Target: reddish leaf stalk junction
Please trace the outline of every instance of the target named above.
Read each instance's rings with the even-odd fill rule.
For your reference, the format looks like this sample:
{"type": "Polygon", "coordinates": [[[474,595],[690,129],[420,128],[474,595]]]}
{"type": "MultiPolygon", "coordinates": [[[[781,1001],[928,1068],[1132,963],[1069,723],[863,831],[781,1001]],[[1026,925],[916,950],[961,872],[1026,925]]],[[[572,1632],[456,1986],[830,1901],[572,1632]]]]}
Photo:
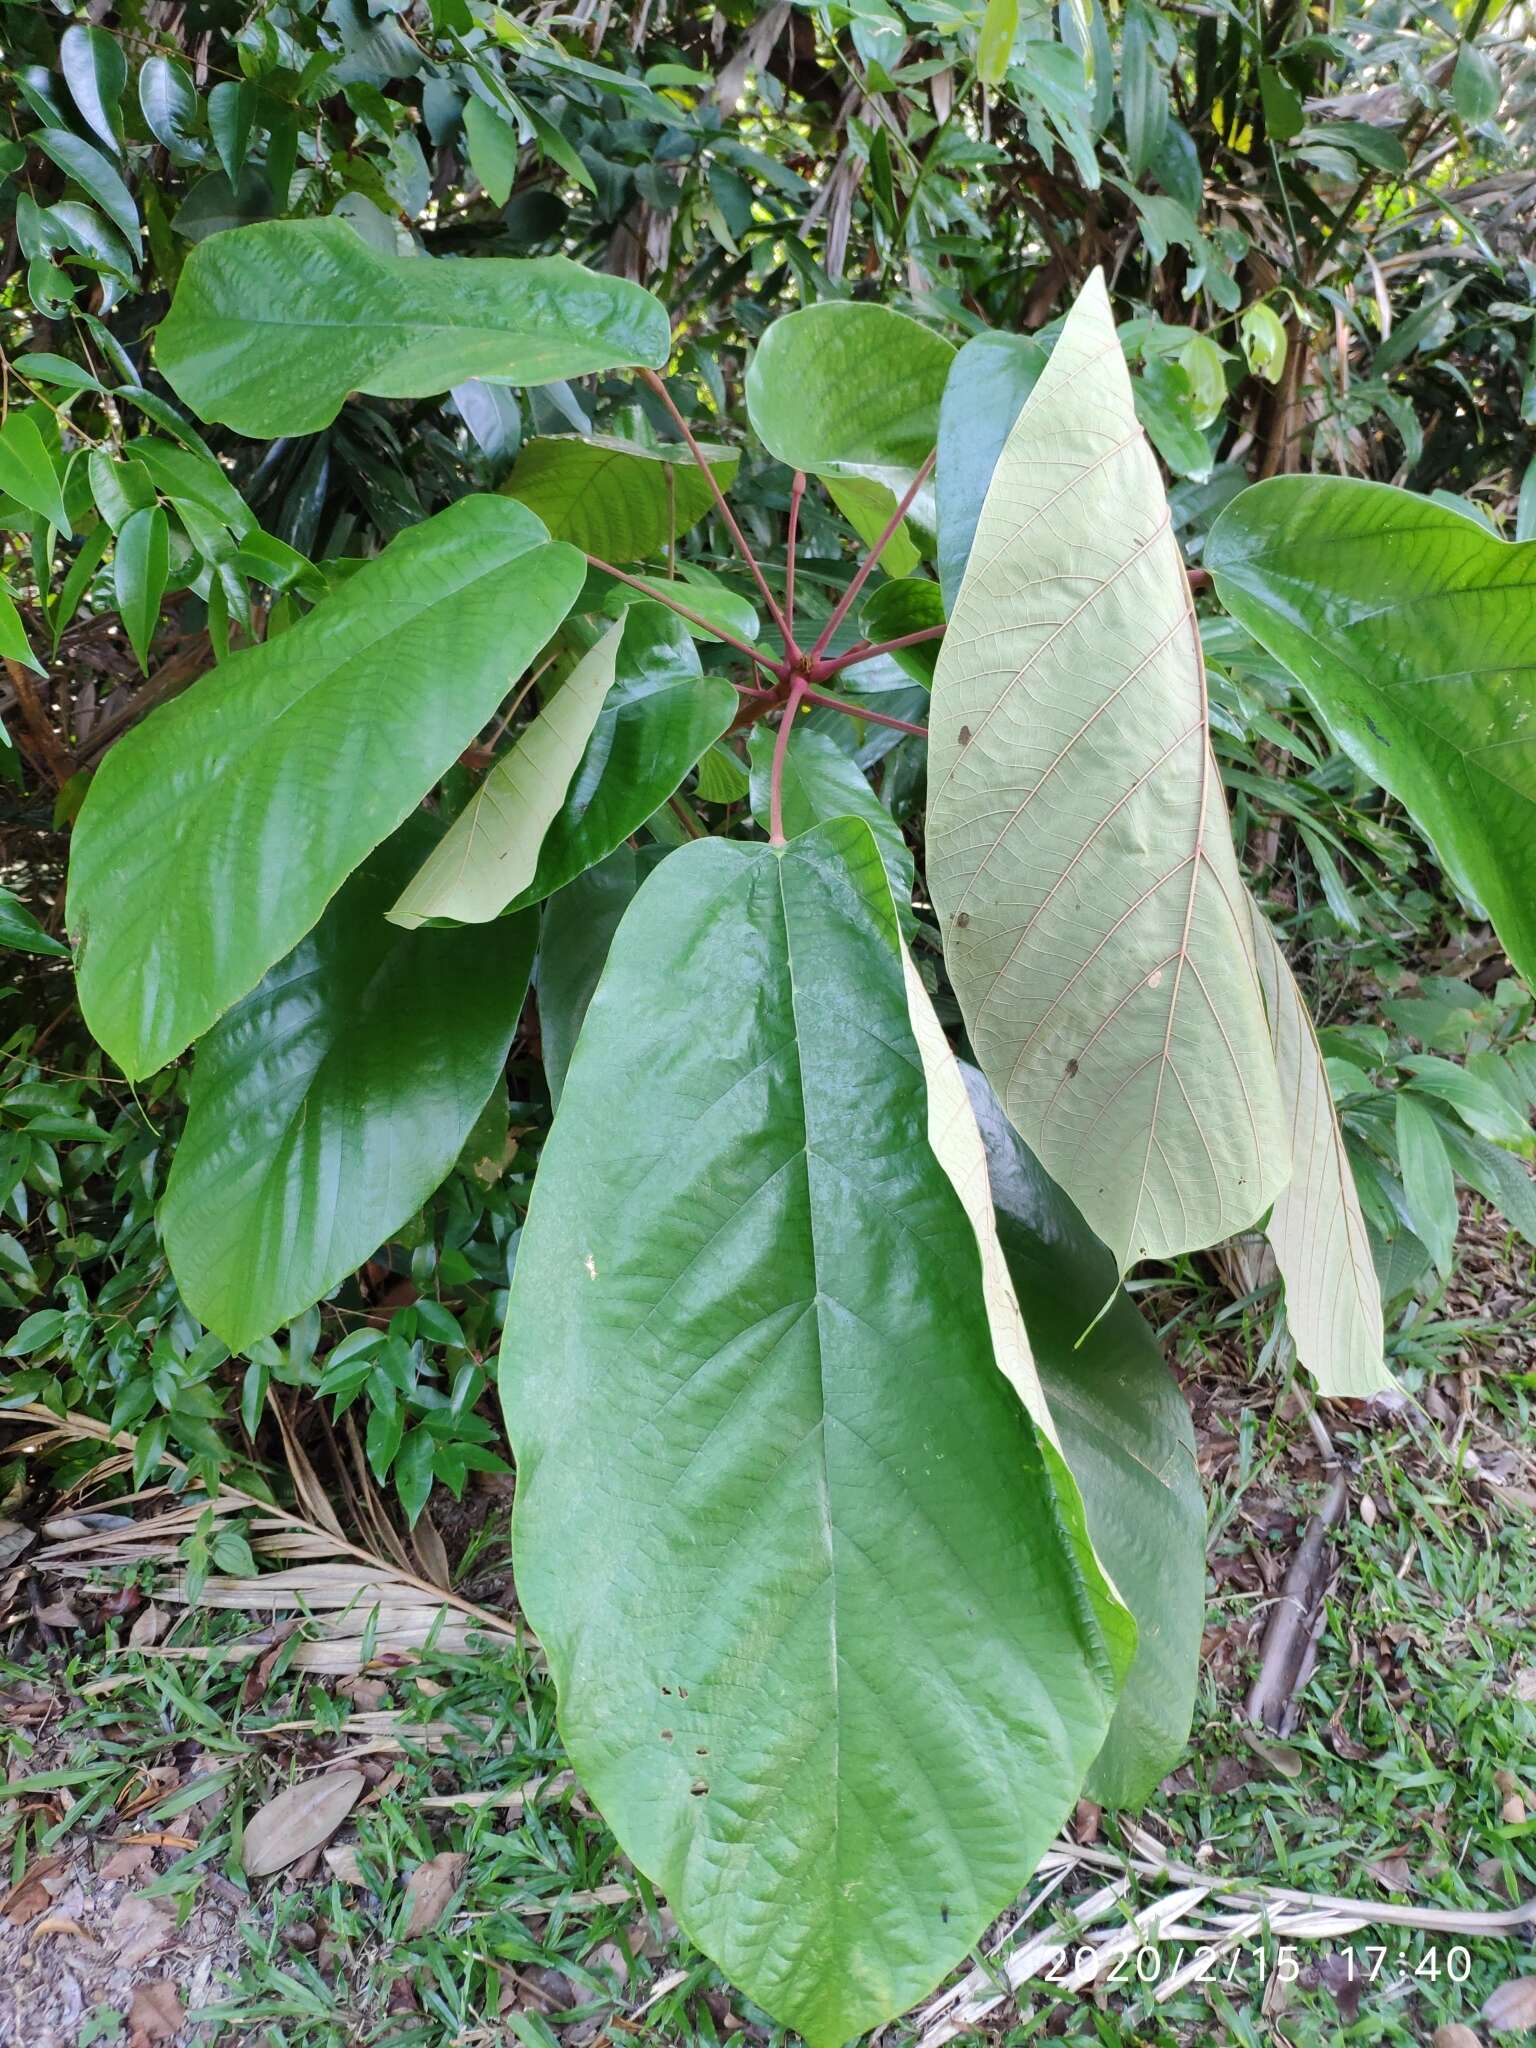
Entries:
{"type": "Polygon", "coordinates": [[[791,488],[783,601],[777,600],[697,441],[659,375],[645,370],[640,374],[666,408],[709,487],[736,550],[760,591],[783,646],[782,656],[776,660],[670,595],[669,591],[642,580],[594,555],[586,557],[593,567],[662,604],[748,659],[755,675],[765,672],[775,678],[772,687],[733,683],[743,702],[730,730],[739,730],[779,711],[781,715],[770,775],[770,837],[773,844],[784,844],[782,812],[783,768],[793,719],[802,708],[815,705],[910,734],[925,735],[927,728],[821,692],[817,687],[852,666],[940,637],[945,627],[933,626],[883,641],[860,641],[836,657],[826,651],[931,471],[936,456],[929,454],[812,644],[803,650],[794,634],[796,552],[800,507],[808,479],[796,471],[791,488]]]}

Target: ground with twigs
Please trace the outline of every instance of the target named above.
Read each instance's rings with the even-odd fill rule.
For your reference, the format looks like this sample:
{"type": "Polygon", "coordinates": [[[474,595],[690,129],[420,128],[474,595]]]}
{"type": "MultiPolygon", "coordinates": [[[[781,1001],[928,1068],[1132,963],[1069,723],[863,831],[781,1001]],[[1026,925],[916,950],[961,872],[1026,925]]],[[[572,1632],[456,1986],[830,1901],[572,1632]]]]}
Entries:
{"type": "MultiPolygon", "coordinates": [[[[517,1633],[505,1547],[509,1482],[491,1479],[443,1529],[457,1594],[502,1623],[493,1636],[462,1611],[438,1617],[424,1646],[393,1647],[421,1560],[382,1560],[372,1578],[352,1553],[353,1577],[385,1587],[370,1619],[343,1610],[252,1620],[253,1603],[178,1605],[185,1592],[173,1498],[157,1488],[93,1521],[89,1491],[24,1509],[19,1528],[40,1538],[0,1576],[7,1622],[0,1682],[8,1783],[0,1825],[12,1887],[0,1903],[0,2040],[27,2045],[256,2040],[296,2048],[507,2041],[543,2048],[770,2037],[774,2031],[683,1940],[664,1903],[627,1864],[565,1768],[537,1646],[517,1633]]],[[[1536,1931],[1464,1936],[1382,1923],[1349,1936],[1288,1935],[1283,1902],[1234,1947],[1218,1947],[1218,1891],[1155,1933],[1184,1880],[1133,1873],[1116,1883],[1126,1845],[1148,1840],[1205,1879],[1354,1897],[1369,1907],[1488,1913],[1536,1895],[1536,1685],[1532,1335],[1527,1258],[1473,1212],[1455,1288],[1422,1328],[1444,1365],[1416,1399],[1365,1411],[1331,1403],[1323,1419],[1351,1481],[1311,1661],[1283,1734],[1256,1734],[1240,1713],[1277,1588],[1327,1473],[1298,1390],[1254,1389],[1249,1368],[1265,1327],[1211,1284],[1149,1291],[1143,1306],[1167,1325],[1195,1415],[1211,1507],[1211,1604],[1192,1749],[1140,1824],[1080,1807],[1069,1833],[1083,1860],[1034,1885],[999,1928],[998,1989],[1009,1953],[1060,1926],[1066,1951],[965,2030],[996,2041],[1418,2043],[1443,2024],[1477,2025],[1487,1998],[1536,1970],[1536,1931]],[[1108,1882],[1116,1896],[1074,1943],[1066,1915],[1108,1882]],[[1083,1948],[1131,1924],[1090,1986],[1083,1948]],[[1199,1957],[1204,1929],[1213,1953],[1203,1981],[1172,1984],[1199,1957]]],[[[254,1537],[339,1570],[329,1535],[298,1545],[299,1514],[254,1537]]],[[[891,2043],[944,2033],[938,2006],[885,2033],[891,2043]]]]}

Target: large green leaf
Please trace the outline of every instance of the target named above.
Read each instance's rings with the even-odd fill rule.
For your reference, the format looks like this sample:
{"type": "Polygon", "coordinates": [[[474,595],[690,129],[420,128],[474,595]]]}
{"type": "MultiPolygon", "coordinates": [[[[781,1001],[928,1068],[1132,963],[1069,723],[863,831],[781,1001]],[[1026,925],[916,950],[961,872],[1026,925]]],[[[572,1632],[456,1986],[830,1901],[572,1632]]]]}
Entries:
{"type": "Polygon", "coordinates": [[[1141,1257],[1170,1255],[1223,1238],[1263,1214],[1290,1170],[1279,1095],[1220,781],[1210,757],[1204,675],[1191,600],[1154,460],[1140,431],[1102,277],[1097,273],[1081,296],[998,461],[935,673],[930,729],[927,870],[951,977],[978,1057],[1014,1124],[1125,1269],[1141,1257]]]}
{"type": "Polygon", "coordinates": [[[526,991],[538,922],[531,914],[497,923],[490,931],[400,931],[383,914],[433,835],[420,815],[371,854],[340,890],[313,931],[198,1043],[187,1119],[159,1217],[168,1257],[187,1306],[234,1350],[241,1351],[327,1294],[409,1218],[445,1179],[502,1069],[526,991]]]}
{"type": "Polygon", "coordinates": [[[1275,1201],[1266,1231],[1285,1286],[1287,1323],[1300,1361],[1325,1395],[1365,1398],[1395,1385],[1385,1363],[1381,1294],[1368,1235],[1320,1047],[1307,1009],[1284,955],[1258,904],[1247,899],[1255,955],[1265,996],[1281,1090],[1291,1129],[1293,1175],[1275,1201]]]}
{"type": "Polygon", "coordinates": [[[1209,536],[1204,556],[1225,606],[1298,678],[1338,745],[1413,813],[1453,882],[1487,911],[1511,960],[1528,981],[1536,981],[1536,542],[1507,543],[1450,507],[1386,486],[1336,478],[1286,477],[1255,485],[1228,507],[1209,536]]]}
{"type": "Polygon", "coordinates": [[[1204,1610],[1206,1516],[1188,1407],[1142,1316],[1118,1284],[1113,1257],[1008,1124],[994,1093],[977,1068],[962,1069],[983,1139],[1001,1243],[1014,1281],[1044,1393],[1082,1496],[1095,1549],[1138,1623],[1137,1651],[1106,1740],[1086,1783],[1087,1796],[1115,1808],[1141,1806],[1183,1755],[1194,1707],[1204,1610]]]}
{"type": "Polygon", "coordinates": [[[654,844],[637,849],[626,843],[555,893],[546,901],[542,912],[537,991],[542,1057],[552,1104],[558,1105],[575,1045],[619,923],[647,873],[671,850],[654,844]]]}
{"type": "MultiPolygon", "coordinates": [[[[785,753],[781,783],[781,809],[786,836],[796,837],[835,817],[862,817],[875,835],[898,907],[910,906],[914,880],[914,862],[899,826],[850,754],[830,735],[799,727],[791,733],[785,753]]],[[[767,831],[771,823],[771,771],[778,735],[775,729],[760,724],[751,731],[748,747],[751,770],[750,803],[755,820],[767,831]]]]}
{"type": "Polygon", "coordinates": [[[672,854],[626,913],[577,1045],[519,1249],[503,1347],[502,1385],[519,1473],[514,1535],[520,1596],[557,1680],[563,1741],[626,1851],[663,1889],[682,1927],[750,1995],[817,2048],[832,2048],[902,2010],[963,1954],[1036,1864],[1101,1743],[1130,1630],[1086,1549],[1076,1489],[1010,1381],[1028,1367],[989,1321],[975,1225],[933,1143],[954,1129],[953,1105],[931,1094],[914,1034],[888,886],[868,828],[848,819],[777,849],[707,838],[672,854]]]}
{"type": "MultiPolygon", "coordinates": [[[[609,562],[624,564],[651,556],[694,525],[714,502],[708,479],[683,448],[655,450],[609,437],[558,436],[537,439],[525,445],[503,490],[535,511],[556,539],[563,539],[609,562]]],[[[709,446],[702,451],[719,486],[727,490],[735,475],[740,457],[733,451],[709,446]]]]}
{"type": "MultiPolygon", "coordinates": [[[[937,441],[940,403],[954,348],[942,335],[893,310],[868,302],[828,301],[778,319],[766,330],[747,369],[746,396],[752,427],[768,451],[785,464],[823,478],[861,537],[872,542],[937,441]]],[[[887,558],[889,573],[903,573],[917,561],[917,549],[899,536],[887,558]]],[[[912,508],[919,526],[932,530],[932,492],[927,489],[912,508]]]]}
{"type": "Polygon", "coordinates": [[[949,369],[940,410],[936,488],[938,541],[937,562],[945,606],[954,607],[992,475],[1013,426],[1049,359],[1043,346],[1033,338],[991,330],[974,337],[959,350],[949,369]]]}
{"type": "Polygon", "coordinates": [[[344,220],[263,222],[212,236],[192,250],[157,338],[156,362],[177,393],[202,418],[259,438],[315,432],[332,422],[349,392],[408,398],[436,394],[476,378],[495,384],[540,384],[630,365],[662,366],[671,347],[668,317],[659,302],[636,284],[588,270],[564,257],[437,259],[381,255],[344,220]]]}
{"type": "Polygon", "coordinates": [[[508,754],[496,764],[389,915],[401,924],[416,925],[429,918],[476,923],[540,901],[616,848],[674,793],[706,748],[726,730],[740,700],[728,682],[701,677],[698,655],[682,621],[658,604],[634,603],[577,666],[508,754]]]}
{"type": "Polygon", "coordinates": [[[228,660],[117,743],[96,775],[74,834],[68,901],[68,924],[81,949],[79,989],[87,1024],[131,1078],[150,1073],[205,1030],[308,932],[347,874],[404,819],[492,715],[513,680],[560,624],[582,583],[582,560],[512,500],[470,496],[400,536],[289,631],[228,660]]]}

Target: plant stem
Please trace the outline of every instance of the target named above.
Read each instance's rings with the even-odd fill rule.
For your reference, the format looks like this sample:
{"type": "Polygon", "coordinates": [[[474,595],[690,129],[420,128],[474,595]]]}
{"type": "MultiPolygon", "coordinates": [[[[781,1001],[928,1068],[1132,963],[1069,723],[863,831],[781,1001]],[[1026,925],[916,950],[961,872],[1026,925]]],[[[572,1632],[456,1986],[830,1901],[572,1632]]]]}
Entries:
{"type": "Polygon", "coordinates": [[[803,693],[804,701],[857,718],[914,735],[926,737],[929,728],[885,714],[806,688],[803,693]]]}
{"type": "Polygon", "coordinates": [[[788,517],[784,607],[788,628],[793,633],[795,600],[796,554],[799,512],[807,481],[805,472],[796,470],[793,477],[788,517]]]}
{"type": "Polygon", "coordinates": [[[862,642],[842,655],[820,665],[818,671],[819,679],[825,680],[844,669],[897,650],[940,638],[948,628],[942,624],[922,629],[882,642],[862,642]]]}
{"type": "Polygon", "coordinates": [[[879,536],[831,614],[811,651],[812,660],[819,660],[905,516],[936,460],[936,449],[928,455],[879,536]]]}
{"type": "Polygon", "coordinates": [[[737,550],[754,579],[784,643],[786,657],[791,661],[799,656],[788,621],[768,585],[761,568],[729,506],[717,479],[687,423],[668,392],[662,378],[651,370],[643,369],[640,376],[658,395],[670,414],[708,485],[737,550]]]}
{"type": "MultiPolygon", "coordinates": [[[[586,559],[591,566],[640,592],[645,597],[664,606],[701,628],[710,636],[734,647],[756,666],[764,661],[761,653],[746,642],[647,583],[592,554],[587,554],[586,559]]],[[[749,694],[757,694],[748,685],[734,684],[736,688],[749,694]]]]}
{"type": "Polygon", "coordinates": [[[782,812],[782,785],[783,771],[790,734],[802,700],[812,697],[803,676],[797,675],[792,683],[776,738],[770,777],[770,843],[777,846],[785,843],[782,812]]]}

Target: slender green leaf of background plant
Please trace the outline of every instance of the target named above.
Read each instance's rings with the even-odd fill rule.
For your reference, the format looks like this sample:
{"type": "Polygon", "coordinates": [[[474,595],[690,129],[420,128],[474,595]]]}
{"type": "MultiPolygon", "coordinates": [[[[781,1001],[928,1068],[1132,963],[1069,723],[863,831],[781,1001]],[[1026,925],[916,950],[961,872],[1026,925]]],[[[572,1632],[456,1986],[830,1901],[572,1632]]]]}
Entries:
{"type": "Polygon", "coordinates": [[[1493,1205],[1528,1244],[1536,1247],[1536,1187],[1526,1166],[1503,1149],[1467,1131],[1458,1119],[1431,1109],[1454,1172],[1493,1205]]]}
{"type": "MultiPolygon", "coordinates": [[[[799,727],[791,734],[785,753],[781,787],[784,832],[791,839],[837,817],[861,817],[871,830],[882,857],[899,914],[910,912],[914,878],[914,863],[901,830],[850,754],[832,736],[799,727]]],[[[771,822],[771,768],[777,740],[777,730],[761,724],[753,728],[748,739],[751,811],[758,824],[767,832],[771,822]]]]}
{"type": "Polygon", "coordinates": [[[471,168],[489,197],[499,207],[506,206],[517,177],[520,148],[517,130],[511,122],[472,93],[464,103],[463,118],[471,168]]]}
{"type": "Polygon", "coordinates": [[[952,612],[993,472],[1015,422],[1049,359],[1045,348],[1032,338],[1001,332],[989,332],[971,338],[954,357],[947,376],[940,411],[936,472],[937,564],[945,608],[952,612]]]}
{"type": "Polygon", "coordinates": [[[1452,882],[1487,912],[1512,963],[1528,982],[1536,981],[1536,543],[1507,543],[1446,506],[1371,482],[1300,476],[1273,479],[1247,490],[1220,516],[1203,555],[1227,609],[1298,678],[1337,744],[1406,807],[1426,833],[1452,882]]]}
{"type": "MultiPolygon", "coordinates": [[[[30,644],[21,614],[10,592],[0,584],[0,658],[15,661],[41,675],[47,675],[46,664],[39,659],[30,644]]],[[[0,745],[9,746],[9,740],[4,740],[0,745]]]]}
{"type": "MultiPolygon", "coordinates": [[[[662,452],[613,438],[561,436],[527,442],[502,490],[525,504],[543,520],[554,538],[563,539],[609,562],[622,565],[653,555],[695,524],[714,502],[707,478],[681,447],[662,452]]],[[[733,482],[740,458],[734,450],[704,448],[712,472],[723,491],[733,482]]]]}
{"type": "Polygon", "coordinates": [[[538,923],[531,915],[499,921],[490,932],[400,930],[383,915],[434,834],[420,814],[367,857],[334,898],[313,930],[199,1041],[191,1080],[190,1109],[159,1216],[167,1255],[187,1306],[237,1353],[299,1314],[349,1275],[421,1206],[447,1176],[502,1068],[526,993],[538,923]]]}
{"type": "Polygon", "coordinates": [[[1514,1105],[1491,1082],[1451,1060],[1431,1054],[1407,1054],[1398,1061],[1400,1067],[1412,1075],[1415,1091],[1441,1098],[1478,1134],[1494,1142],[1517,1146],[1529,1143],[1533,1136],[1527,1104],[1514,1105]]]}
{"type": "Polygon", "coordinates": [[[974,1226],[934,1149],[889,888],[868,827],[845,819],[779,849],[707,839],[674,853],[631,904],[587,1013],[519,1250],[503,1348],[502,1389],[520,1474],[515,1529],[521,1597],[555,1674],[567,1750],[627,1852],[665,1892],[681,1926],[752,1998],[819,2048],[834,2048],[906,2007],[962,1955],[1035,1865],[1100,1742],[1130,1643],[1129,1619],[1084,1560],[1038,1433],[994,1355],[974,1226]],[[893,1682],[890,1642],[910,1652],[893,1682]]]}
{"type": "Polygon", "coordinates": [[[208,125],[221,163],[232,187],[236,185],[246,161],[256,112],[256,89],[249,80],[225,80],[211,87],[207,101],[208,125]]]}
{"type": "Polygon", "coordinates": [[[266,644],[236,653],[192,689],[155,712],[111,749],[94,779],[73,836],[67,920],[79,950],[79,993],[88,1025],[131,1079],[152,1072],[204,1031],[307,933],[347,874],[404,819],[492,715],[511,684],[560,624],[582,583],[582,560],[572,548],[548,541],[534,516],[508,499],[469,496],[400,536],[299,623],[266,644]]]}
{"type": "Polygon", "coordinates": [[[1261,1216],[1289,1174],[1286,1134],[1221,786],[1210,757],[1204,677],[1192,605],[1154,460],[1140,432],[1101,274],[1082,293],[999,459],[935,674],[930,724],[927,871],[951,977],[979,1060],[1016,1127],[1125,1268],[1217,1241],[1261,1216]]]}
{"type": "Polygon", "coordinates": [[[592,272],[563,257],[455,260],[384,256],[369,246],[346,221],[331,219],[261,223],[212,236],[192,250],[156,342],[156,363],[183,401],[200,417],[257,437],[314,432],[333,421],[350,391],[397,398],[437,394],[474,378],[497,384],[540,384],[630,365],[662,366],[671,347],[668,319],[660,303],[635,283],[592,272]]]}
{"type": "Polygon", "coordinates": [[[122,153],[121,100],[127,77],[127,65],[120,40],[105,29],[75,21],[63,31],[59,44],[60,68],[78,112],[99,141],[114,154],[122,153]]]}
{"type": "Polygon", "coordinates": [[[81,138],[63,129],[42,129],[27,139],[45,152],[57,166],[95,202],[137,251],[142,246],[139,222],[135,203],[109,158],[81,138]]]}
{"type": "MultiPolygon", "coordinates": [[[[788,466],[816,475],[837,492],[838,504],[865,542],[872,543],[935,445],[945,379],[955,353],[951,342],[906,316],[874,303],[829,300],[783,317],[770,325],[754,352],[746,375],[746,398],[752,427],[769,452],[788,466]]],[[[932,530],[931,489],[920,493],[904,526],[932,530]]],[[[887,552],[891,574],[905,573],[917,560],[916,544],[908,540],[906,555],[887,552]]]]}
{"type": "Polygon", "coordinates": [[[130,512],[117,536],[113,566],[114,588],[119,613],[142,672],[148,674],[148,656],[169,571],[169,529],[166,513],[158,503],[130,512]]]}
{"type": "Polygon", "coordinates": [[[664,607],[641,602],[630,606],[624,618],[615,676],[561,804],[541,843],[535,875],[510,906],[515,909],[539,903],[621,844],[667,802],[704,753],[727,729],[741,701],[731,684],[720,678],[703,677],[687,625],[664,607]]]}
{"type": "Polygon", "coordinates": [[[33,914],[15,893],[8,888],[0,887],[0,948],[57,957],[69,958],[69,948],[58,939],[45,932],[33,914]]]}
{"type": "Polygon", "coordinates": [[[64,505],[61,486],[32,410],[12,409],[0,426],[0,490],[69,537],[73,533],[64,505]]]}
{"type": "Polygon", "coordinates": [[[174,58],[157,54],[146,58],[137,75],[137,95],[148,132],[167,150],[175,164],[195,163],[203,154],[203,146],[192,133],[197,121],[198,103],[196,90],[185,66],[174,58]]]}
{"type": "Polygon", "coordinates": [[[637,849],[626,843],[551,896],[543,906],[537,980],[541,1050],[552,1106],[558,1106],[570,1060],[618,925],[646,875],[671,849],[651,844],[637,849]]]}
{"type": "Polygon", "coordinates": [[[509,752],[494,764],[469,802],[387,914],[393,922],[410,929],[432,919],[481,923],[498,917],[533,882],[545,836],[558,817],[613,682],[626,622],[619,620],[592,646],[524,729],[509,752]]]}
{"type": "Polygon", "coordinates": [[[979,1068],[960,1068],[984,1145],[999,1238],[1018,1297],[1041,1386],[1083,1501],[1094,1549],[1137,1621],[1137,1649],[1110,1730],[1085,1784],[1085,1796],[1116,1809],[1140,1807],[1182,1758],[1193,1713],[1204,1615],[1206,1516],[1188,1407],[1144,1320],[1118,1283],[1113,1258],[1013,1130],[979,1068]]]}
{"type": "Polygon", "coordinates": [[[1497,115],[1503,93],[1503,80],[1498,64],[1491,54],[1471,41],[1464,41],[1459,51],[1452,77],[1452,95],[1457,115],[1471,127],[1489,122],[1497,115]]]}
{"type": "Polygon", "coordinates": [[[1287,1322],[1299,1360],[1325,1396],[1365,1398],[1396,1385],[1385,1364],[1381,1294],[1366,1226],[1313,1023],[1285,956],[1258,904],[1249,895],[1247,906],[1254,953],[1264,993],[1282,1098],[1291,1128],[1292,1178],[1275,1199],[1266,1231],[1284,1284],[1287,1322]]]}
{"type": "Polygon", "coordinates": [[[1452,1167],[1431,1107],[1404,1088],[1395,1095],[1395,1124],[1398,1159],[1410,1221],[1443,1277],[1450,1273],[1459,1218],[1452,1167]]]}

